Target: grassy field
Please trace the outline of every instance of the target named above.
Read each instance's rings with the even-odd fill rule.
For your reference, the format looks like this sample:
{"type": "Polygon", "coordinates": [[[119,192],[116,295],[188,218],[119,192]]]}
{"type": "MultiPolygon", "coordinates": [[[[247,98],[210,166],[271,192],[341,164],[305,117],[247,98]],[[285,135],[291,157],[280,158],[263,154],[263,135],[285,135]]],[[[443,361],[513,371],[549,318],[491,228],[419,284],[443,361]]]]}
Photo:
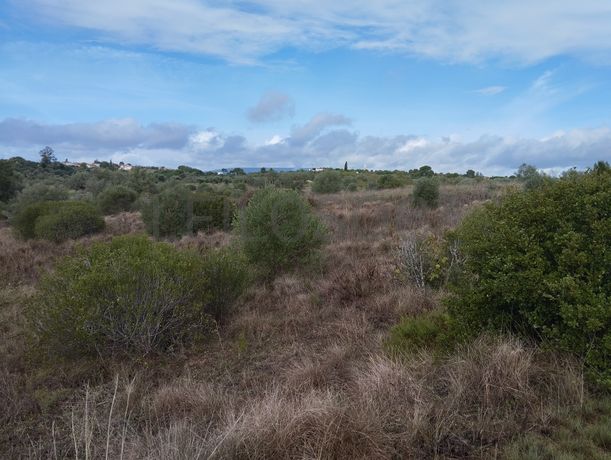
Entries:
{"type": "MultiPolygon", "coordinates": [[[[442,185],[438,209],[413,207],[410,188],[321,195],[306,194],[315,211],[331,231],[319,266],[280,276],[269,282],[256,284],[240,299],[235,311],[204,344],[166,356],[126,361],[118,358],[41,363],[28,353],[23,310],[36,288],[39,277],[61,257],[74,252],[76,245],[111,239],[115,235],[142,232],[143,226],[138,213],[124,213],[108,218],[103,234],[61,243],[16,240],[9,227],[0,228],[0,392],[0,457],[5,458],[140,458],[163,459],[219,458],[610,458],[611,403],[587,390],[579,363],[511,337],[485,336],[442,355],[426,349],[407,355],[390,354],[386,345],[390,329],[402,319],[440,309],[444,289],[420,288],[400,277],[397,248],[414,232],[440,237],[458,224],[465,215],[488,200],[498,200],[513,184],[472,183],[467,185],[442,185]]],[[[218,232],[185,237],[173,244],[203,251],[230,243],[231,233],[218,232]]]]}

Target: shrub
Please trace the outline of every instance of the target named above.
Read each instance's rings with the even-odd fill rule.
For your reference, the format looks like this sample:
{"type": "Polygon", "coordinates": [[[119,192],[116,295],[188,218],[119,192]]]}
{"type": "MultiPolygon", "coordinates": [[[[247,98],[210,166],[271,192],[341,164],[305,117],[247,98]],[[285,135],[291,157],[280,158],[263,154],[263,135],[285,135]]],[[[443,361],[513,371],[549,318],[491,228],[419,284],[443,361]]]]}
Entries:
{"type": "Polygon", "coordinates": [[[452,285],[453,295],[449,302],[452,314],[463,326],[463,330],[475,331],[483,328],[506,329],[543,340],[547,345],[583,356],[592,376],[599,382],[611,387],[611,371],[608,365],[611,355],[611,282],[609,242],[611,238],[611,173],[603,171],[571,176],[547,183],[535,189],[507,196],[500,204],[490,204],[467,218],[456,233],[466,257],[464,277],[452,285]]]}
{"type": "Polygon", "coordinates": [[[208,309],[207,310],[216,320],[223,320],[227,315],[231,306],[236,300],[245,290],[248,286],[251,278],[249,265],[243,254],[231,248],[222,248],[220,249],[212,250],[205,255],[203,265],[203,277],[206,281],[206,289],[209,295],[208,309]]]}
{"type": "Polygon", "coordinates": [[[342,190],[342,176],[341,172],[329,170],[330,171],[323,171],[316,175],[313,181],[312,186],[312,191],[316,193],[326,194],[329,193],[336,193],[342,190]]]}
{"type": "Polygon", "coordinates": [[[180,251],[165,243],[155,243],[142,236],[115,237],[111,243],[96,243],[76,256],[67,258],[58,264],[54,272],[43,278],[37,294],[28,311],[28,317],[40,350],[47,350],[50,355],[71,357],[85,355],[111,356],[115,353],[133,353],[141,355],[157,351],[167,351],[190,342],[202,334],[208,323],[205,307],[210,297],[205,288],[202,259],[194,253],[180,251]]]}
{"type": "Polygon", "coordinates": [[[0,202],[7,202],[14,197],[18,190],[20,185],[18,177],[15,173],[13,164],[8,160],[0,160],[0,202]]]}
{"type": "Polygon", "coordinates": [[[452,329],[450,325],[450,317],[445,313],[437,311],[433,311],[414,317],[405,317],[396,325],[391,329],[390,336],[385,345],[391,353],[412,353],[426,347],[438,352],[449,351],[452,347],[452,329]]]}
{"type": "Polygon", "coordinates": [[[142,217],[148,232],[156,237],[179,237],[188,233],[192,233],[192,215],[189,211],[190,198],[190,194],[187,190],[180,188],[173,188],[151,197],[145,201],[141,209],[142,217]]]}
{"type": "Polygon", "coordinates": [[[35,238],[35,226],[38,218],[48,212],[50,202],[40,202],[38,203],[30,204],[18,210],[13,216],[10,222],[13,228],[22,239],[30,239],[35,238]]]}
{"type": "Polygon", "coordinates": [[[439,183],[433,178],[422,178],[417,181],[413,193],[413,201],[416,206],[425,206],[433,208],[438,207],[439,193],[439,183]]]}
{"type": "Polygon", "coordinates": [[[69,199],[69,191],[61,185],[50,185],[38,183],[26,187],[16,196],[15,209],[20,210],[31,204],[48,201],[64,201],[69,199]]]}
{"type": "Polygon", "coordinates": [[[310,206],[297,192],[268,188],[255,193],[244,210],[239,214],[236,224],[236,229],[246,256],[249,260],[260,267],[264,273],[270,275],[300,265],[309,263],[325,240],[326,228],[312,212],[310,206]]]}
{"type": "Polygon", "coordinates": [[[100,231],[104,228],[104,221],[96,208],[89,203],[77,201],[49,201],[31,204],[17,212],[11,221],[13,227],[22,238],[26,239],[39,238],[59,242],[66,239],[75,238],[100,231]]]}
{"type": "Polygon", "coordinates": [[[104,190],[98,197],[98,203],[101,210],[104,214],[109,215],[131,210],[133,204],[138,197],[137,193],[133,190],[123,186],[113,186],[104,190]]]}
{"type": "Polygon", "coordinates": [[[161,194],[148,199],[142,207],[142,216],[149,233],[157,237],[178,237],[188,234],[192,234],[200,230],[229,229],[234,209],[234,204],[229,198],[210,192],[193,193],[183,188],[174,188],[167,190],[161,194]]]}
{"type": "Polygon", "coordinates": [[[98,210],[94,206],[89,203],[76,201],[65,201],[63,202],[49,202],[46,206],[46,211],[36,219],[35,224],[34,233],[36,238],[59,242],[69,239],[74,239],[83,236],[101,231],[104,227],[104,221],[98,210]]]}
{"type": "Polygon", "coordinates": [[[206,231],[215,230],[230,230],[232,220],[235,212],[235,205],[233,201],[227,197],[218,194],[210,193],[199,193],[194,195],[193,202],[193,210],[194,232],[202,230],[206,231]]]}
{"type": "Polygon", "coordinates": [[[407,181],[402,177],[396,174],[387,173],[380,176],[378,183],[378,187],[381,189],[387,189],[398,188],[406,185],[407,181]]]}

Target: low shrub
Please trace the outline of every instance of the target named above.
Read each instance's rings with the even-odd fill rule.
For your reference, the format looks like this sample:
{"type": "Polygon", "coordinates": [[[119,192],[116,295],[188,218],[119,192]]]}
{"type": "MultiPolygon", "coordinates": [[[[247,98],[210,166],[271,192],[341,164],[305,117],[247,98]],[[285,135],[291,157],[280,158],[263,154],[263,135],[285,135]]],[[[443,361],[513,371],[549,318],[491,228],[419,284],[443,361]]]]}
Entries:
{"type": "Polygon", "coordinates": [[[490,204],[466,218],[456,233],[466,259],[464,276],[451,285],[450,311],[465,333],[488,328],[511,331],[541,340],[548,346],[583,356],[593,379],[611,388],[611,370],[608,365],[611,359],[611,253],[608,248],[611,237],[611,173],[602,167],[585,174],[572,174],[559,180],[549,181],[534,189],[509,195],[500,204],[490,204]]]}
{"type": "Polygon", "coordinates": [[[23,239],[39,238],[59,242],[72,238],[76,238],[100,231],[104,228],[104,221],[96,208],[87,202],[73,201],[48,201],[31,204],[18,211],[13,217],[11,221],[12,226],[23,239]]]}
{"type": "Polygon", "coordinates": [[[123,186],[113,186],[104,190],[98,197],[98,204],[102,212],[107,215],[116,214],[123,211],[127,211],[131,210],[134,203],[138,197],[138,194],[133,190],[123,186]]]}
{"type": "Polygon", "coordinates": [[[219,249],[212,250],[205,254],[202,271],[202,275],[205,280],[206,290],[209,296],[207,304],[207,310],[216,320],[221,321],[229,314],[229,309],[233,304],[247,288],[251,279],[250,267],[244,255],[233,248],[228,247],[219,249]]]}
{"type": "Polygon", "coordinates": [[[415,317],[405,317],[396,325],[391,329],[390,336],[385,345],[391,353],[411,353],[426,348],[439,352],[444,352],[452,349],[454,342],[450,318],[447,313],[436,311],[432,311],[415,317]]]}
{"type": "Polygon", "coordinates": [[[415,205],[420,207],[423,206],[434,208],[438,207],[439,195],[439,184],[436,179],[426,177],[418,180],[416,183],[413,194],[413,201],[415,205]]]}
{"type": "Polygon", "coordinates": [[[238,216],[235,226],[245,255],[252,263],[257,265],[267,276],[298,266],[307,264],[312,261],[325,240],[326,228],[313,213],[308,202],[301,197],[297,192],[270,188],[256,192],[238,216]]]}
{"type": "Polygon", "coordinates": [[[34,232],[36,238],[59,242],[69,239],[72,239],[102,231],[105,225],[104,221],[98,210],[88,202],[70,201],[65,202],[50,202],[47,206],[47,212],[36,219],[34,232]]]}
{"type": "Polygon", "coordinates": [[[332,193],[336,193],[342,190],[343,186],[342,173],[338,171],[329,170],[327,171],[323,171],[317,174],[314,179],[312,185],[312,191],[316,193],[327,194],[332,193]]]}
{"type": "Polygon", "coordinates": [[[116,353],[132,353],[138,355],[172,350],[189,343],[199,337],[205,332],[209,322],[206,306],[211,297],[207,289],[203,259],[195,253],[180,251],[168,244],[153,242],[142,236],[115,237],[111,243],[97,243],[75,256],[66,258],[57,265],[56,269],[41,280],[38,292],[28,310],[28,318],[38,348],[53,356],[73,357],[90,355],[111,356],[116,353]]]}

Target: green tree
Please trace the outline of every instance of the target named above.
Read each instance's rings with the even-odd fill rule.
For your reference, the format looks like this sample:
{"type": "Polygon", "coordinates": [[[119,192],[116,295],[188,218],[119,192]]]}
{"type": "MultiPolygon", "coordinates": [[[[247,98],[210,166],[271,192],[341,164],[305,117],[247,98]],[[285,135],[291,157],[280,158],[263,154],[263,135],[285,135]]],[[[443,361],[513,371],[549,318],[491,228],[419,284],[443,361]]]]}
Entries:
{"type": "Polygon", "coordinates": [[[48,146],[39,151],[40,159],[41,157],[40,162],[41,166],[46,167],[57,161],[56,157],[52,148],[48,146]]]}

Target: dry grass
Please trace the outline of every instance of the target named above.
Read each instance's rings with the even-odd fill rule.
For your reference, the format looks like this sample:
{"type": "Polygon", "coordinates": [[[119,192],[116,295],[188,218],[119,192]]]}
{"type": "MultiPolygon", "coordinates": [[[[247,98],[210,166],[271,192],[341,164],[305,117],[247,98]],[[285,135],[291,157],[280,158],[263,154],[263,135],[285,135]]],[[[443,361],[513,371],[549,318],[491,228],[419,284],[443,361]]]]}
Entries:
{"type": "MultiPolygon", "coordinates": [[[[504,189],[490,189],[486,184],[442,187],[438,210],[414,209],[409,189],[309,197],[331,230],[330,241],[324,250],[325,272],[284,274],[268,284],[254,287],[241,299],[234,316],[205,347],[171,359],[127,363],[103,362],[38,366],[28,366],[24,358],[25,343],[18,341],[0,347],[0,403],[7,410],[0,421],[0,452],[9,458],[75,458],[90,458],[163,459],[220,458],[445,458],[494,456],[498,447],[522,432],[538,432],[548,427],[559,408],[579,404],[584,395],[579,367],[511,338],[499,339],[485,337],[443,359],[424,353],[404,361],[388,358],[381,349],[389,328],[405,314],[414,315],[437,307],[442,293],[423,290],[396,279],[395,253],[404,236],[416,230],[441,235],[477,204],[498,197],[504,189]]],[[[0,229],[0,274],[5,283],[0,287],[0,325],[3,334],[20,333],[22,307],[42,271],[49,269],[58,258],[73,251],[75,243],[59,245],[15,240],[7,227],[0,229]]],[[[121,214],[108,223],[106,233],[80,242],[109,238],[116,234],[142,231],[136,214],[121,214]]],[[[203,250],[228,244],[232,236],[222,233],[188,237],[174,244],[203,250]]]]}

